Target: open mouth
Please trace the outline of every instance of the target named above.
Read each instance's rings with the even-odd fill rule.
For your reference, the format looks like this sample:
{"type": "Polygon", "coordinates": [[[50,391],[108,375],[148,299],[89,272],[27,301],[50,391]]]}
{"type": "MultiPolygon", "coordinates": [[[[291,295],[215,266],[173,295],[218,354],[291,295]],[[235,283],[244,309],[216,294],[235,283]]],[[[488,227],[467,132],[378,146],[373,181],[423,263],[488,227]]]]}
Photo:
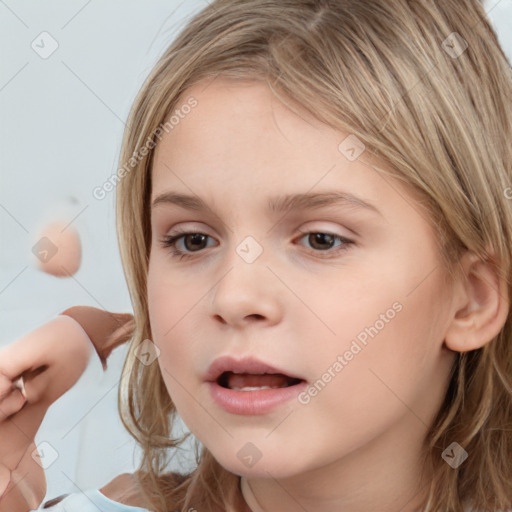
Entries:
{"type": "Polygon", "coordinates": [[[302,375],[293,373],[284,367],[276,367],[264,361],[251,356],[235,358],[230,356],[222,356],[215,359],[203,376],[204,381],[208,383],[210,396],[216,404],[230,414],[250,416],[268,414],[277,408],[296,398],[300,392],[306,388],[308,384],[302,377],[302,375]]]}
{"type": "Polygon", "coordinates": [[[230,371],[225,371],[219,375],[216,381],[219,386],[236,391],[256,391],[268,389],[274,389],[290,387],[303,382],[303,379],[294,378],[283,374],[275,373],[263,373],[259,374],[243,373],[237,373],[230,371]]]}

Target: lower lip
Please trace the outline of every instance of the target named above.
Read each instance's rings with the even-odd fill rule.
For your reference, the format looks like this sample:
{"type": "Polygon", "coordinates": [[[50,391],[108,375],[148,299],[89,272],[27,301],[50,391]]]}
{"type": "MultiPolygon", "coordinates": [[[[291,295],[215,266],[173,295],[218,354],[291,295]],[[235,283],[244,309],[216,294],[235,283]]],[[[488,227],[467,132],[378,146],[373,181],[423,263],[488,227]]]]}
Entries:
{"type": "Polygon", "coordinates": [[[303,381],[298,384],[282,388],[256,390],[252,391],[238,391],[222,387],[216,382],[208,382],[210,393],[215,403],[230,413],[240,415],[260,415],[268,413],[279,406],[297,397],[299,393],[307,388],[307,383],[303,381]]]}

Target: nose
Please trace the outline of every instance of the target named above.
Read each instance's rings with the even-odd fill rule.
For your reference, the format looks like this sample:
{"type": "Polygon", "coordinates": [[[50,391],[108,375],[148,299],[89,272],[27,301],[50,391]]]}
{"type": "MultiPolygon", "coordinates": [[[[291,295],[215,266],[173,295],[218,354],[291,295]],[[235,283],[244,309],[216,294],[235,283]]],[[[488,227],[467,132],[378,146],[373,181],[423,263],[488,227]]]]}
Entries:
{"type": "Polygon", "coordinates": [[[283,314],[283,300],[285,291],[276,276],[262,260],[250,264],[243,261],[235,262],[231,260],[233,264],[229,267],[213,290],[210,303],[211,315],[217,322],[237,328],[241,328],[250,324],[274,325],[280,322],[283,314]]]}

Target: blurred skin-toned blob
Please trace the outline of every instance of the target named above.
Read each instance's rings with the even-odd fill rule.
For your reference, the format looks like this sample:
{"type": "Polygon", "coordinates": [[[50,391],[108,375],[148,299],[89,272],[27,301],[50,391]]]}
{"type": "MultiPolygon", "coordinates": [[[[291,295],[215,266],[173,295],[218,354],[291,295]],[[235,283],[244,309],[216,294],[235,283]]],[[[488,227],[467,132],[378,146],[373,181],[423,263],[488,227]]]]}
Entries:
{"type": "Polygon", "coordinates": [[[82,252],[80,238],[78,233],[74,227],[62,221],[55,221],[48,224],[41,230],[37,239],[41,242],[37,250],[37,267],[44,272],[57,277],[68,277],[75,274],[80,267],[82,256],[82,252]]]}

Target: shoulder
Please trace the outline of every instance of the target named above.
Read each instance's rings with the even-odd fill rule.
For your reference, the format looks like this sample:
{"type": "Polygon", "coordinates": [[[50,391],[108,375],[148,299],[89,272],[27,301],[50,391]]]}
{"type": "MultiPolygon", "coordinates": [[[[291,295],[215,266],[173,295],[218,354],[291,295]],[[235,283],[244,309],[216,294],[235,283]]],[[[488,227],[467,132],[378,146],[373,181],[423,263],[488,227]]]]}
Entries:
{"type": "Polygon", "coordinates": [[[142,493],[134,474],[124,473],[119,475],[107,484],[99,489],[102,494],[111,500],[116,502],[130,506],[143,508],[144,506],[142,493]]]}
{"type": "MultiPolygon", "coordinates": [[[[98,490],[110,500],[129,506],[143,508],[149,506],[143,494],[141,486],[145,487],[149,494],[152,494],[151,490],[147,487],[151,484],[144,478],[140,478],[139,473],[123,473],[98,490]]],[[[159,476],[160,483],[168,490],[174,490],[187,479],[189,475],[185,475],[180,473],[172,472],[159,476]]]]}
{"type": "MultiPolygon", "coordinates": [[[[102,495],[115,502],[129,506],[138,507],[143,508],[142,494],[138,486],[134,475],[129,473],[124,473],[119,475],[98,490],[102,495]]],[[[64,494],[47,501],[43,504],[42,508],[47,509],[55,506],[68,497],[72,498],[74,494],[64,494]]]]}
{"type": "MultiPolygon", "coordinates": [[[[102,487],[96,490],[92,489],[79,493],[62,495],[47,501],[42,506],[43,509],[52,509],[57,506],[56,511],[61,511],[61,506],[66,505],[62,510],[77,510],[84,511],[84,504],[88,507],[92,505],[95,511],[100,509],[93,506],[99,499],[98,505],[105,505],[104,500],[101,496],[115,503],[108,505],[111,507],[117,502],[120,511],[122,506],[135,510],[147,511],[147,503],[144,498],[141,485],[148,485],[140,482],[138,473],[124,473],[119,475],[102,487]]],[[[167,489],[176,489],[189,476],[178,473],[168,473],[161,476],[167,489]]],[[[123,511],[127,509],[122,508],[123,511]]]]}

